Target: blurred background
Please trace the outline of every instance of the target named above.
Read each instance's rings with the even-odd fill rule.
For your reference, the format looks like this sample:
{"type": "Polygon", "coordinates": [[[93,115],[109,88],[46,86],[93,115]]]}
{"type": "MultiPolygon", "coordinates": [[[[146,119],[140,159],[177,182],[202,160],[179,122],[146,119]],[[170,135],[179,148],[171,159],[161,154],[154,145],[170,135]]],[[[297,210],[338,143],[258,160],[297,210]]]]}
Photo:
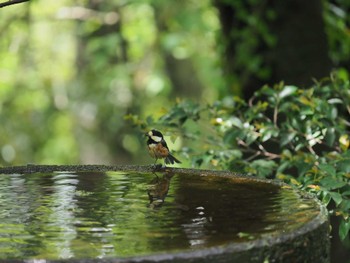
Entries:
{"type": "MultiPolygon", "coordinates": [[[[166,113],[178,100],[189,99],[206,104],[235,95],[247,99],[264,84],[272,84],[281,81],[302,87],[311,84],[313,80],[328,76],[334,68],[347,77],[350,69],[350,3],[346,0],[274,1],[240,0],[163,1],[157,0],[113,0],[109,1],[95,0],[33,0],[32,1],[0,8],[0,165],[6,166],[31,163],[40,164],[143,164],[153,162],[147,154],[143,131],[135,129],[124,116],[137,115],[144,119],[151,115],[155,119],[166,113]]],[[[170,140],[171,148],[177,149],[181,147],[181,141],[177,140],[174,145],[170,140]]]]}

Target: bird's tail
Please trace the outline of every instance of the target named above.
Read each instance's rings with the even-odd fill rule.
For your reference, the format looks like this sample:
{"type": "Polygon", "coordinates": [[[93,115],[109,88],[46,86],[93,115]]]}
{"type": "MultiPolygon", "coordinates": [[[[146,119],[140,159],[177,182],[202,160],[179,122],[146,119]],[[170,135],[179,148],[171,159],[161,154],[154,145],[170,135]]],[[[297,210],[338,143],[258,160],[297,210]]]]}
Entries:
{"type": "Polygon", "coordinates": [[[165,159],[165,163],[168,164],[181,163],[179,160],[169,153],[169,154],[165,159]]]}

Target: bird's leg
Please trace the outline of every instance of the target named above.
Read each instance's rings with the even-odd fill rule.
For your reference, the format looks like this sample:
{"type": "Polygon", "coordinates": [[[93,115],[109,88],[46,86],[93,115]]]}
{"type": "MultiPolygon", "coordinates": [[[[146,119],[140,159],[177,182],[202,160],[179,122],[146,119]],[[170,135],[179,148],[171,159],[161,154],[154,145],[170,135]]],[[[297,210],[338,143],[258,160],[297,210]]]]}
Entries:
{"type": "Polygon", "coordinates": [[[162,168],[166,168],[166,162],[164,158],[164,162],[161,166],[162,168]]]}
{"type": "Polygon", "coordinates": [[[153,169],[154,171],[158,170],[158,169],[163,167],[163,165],[161,164],[157,164],[157,162],[159,158],[156,158],[156,160],[153,165],[153,169]]]}
{"type": "Polygon", "coordinates": [[[155,158],[155,161],[153,165],[153,171],[154,173],[157,169],[157,163],[156,165],[158,158],[155,158]]]}

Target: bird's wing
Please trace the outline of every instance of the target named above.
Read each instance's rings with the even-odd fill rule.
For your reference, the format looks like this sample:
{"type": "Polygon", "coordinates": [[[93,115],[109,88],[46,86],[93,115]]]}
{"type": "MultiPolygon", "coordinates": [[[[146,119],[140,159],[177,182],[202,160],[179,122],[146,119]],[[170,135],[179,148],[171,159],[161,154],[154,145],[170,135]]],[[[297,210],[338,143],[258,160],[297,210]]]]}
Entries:
{"type": "Polygon", "coordinates": [[[169,149],[165,140],[163,139],[161,142],[162,146],[167,148],[169,151],[169,149]]]}

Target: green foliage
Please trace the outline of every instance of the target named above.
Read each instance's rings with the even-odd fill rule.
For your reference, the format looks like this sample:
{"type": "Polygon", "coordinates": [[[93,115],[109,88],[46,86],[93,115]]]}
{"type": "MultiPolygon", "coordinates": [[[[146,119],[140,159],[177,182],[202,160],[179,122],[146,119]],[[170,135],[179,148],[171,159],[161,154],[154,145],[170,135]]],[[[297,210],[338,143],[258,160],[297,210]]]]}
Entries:
{"type": "Polygon", "coordinates": [[[240,87],[244,87],[252,76],[256,76],[264,80],[268,80],[271,75],[271,68],[266,61],[265,53],[260,51],[262,46],[270,48],[274,47],[277,42],[277,37],[271,31],[269,27],[269,23],[276,19],[276,11],[268,5],[259,1],[250,0],[248,1],[217,1],[223,3],[234,10],[236,23],[230,28],[233,29],[225,34],[220,35],[220,49],[228,49],[232,51],[232,43],[235,43],[234,54],[234,63],[232,60],[232,54],[223,53],[223,63],[229,68],[233,67],[227,79],[232,83],[234,94],[238,94],[242,95],[243,91],[240,87]],[[235,30],[237,26],[240,30],[235,30]]]}
{"type": "Polygon", "coordinates": [[[19,165],[27,163],[59,164],[88,163],[142,163],[143,142],[139,139],[139,135],[125,125],[123,117],[128,112],[149,114],[155,112],[172,100],[175,93],[168,75],[164,67],[165,56],[170,54],[179,61],[186,59],[192,63],[202,88],[203,96],[216,97],[217,91],[211,87],[217,87],[222,79],[221,73],[216,64],[219,56],[215,48],[215,37],[220,25],[214,7],[210,1],[165,3],[161,1],[113,1],[104,3],[91,1],[50,1],[36,0],[28,3],[1,9],[0,34],[0,165],[19,165]],[[40,8],[45,4],[48,8],[40,8]]]}
{"type": "Polygon", "coordinates": [[[338,74],[333,74],[331,78],[323,80],[307,89],[302,89],[281,83],[273,87],[265,86],[246,102],[237,97],[227,98],[205,106],[186,101],[180,101],[156,122],[145,122],[143,128],[150,125],[160,127],[164,130],[172,129],[181,132],[186,146],[183,150],[183,154],[195,166],[224,169],[229,169],[233,171],[266,178],[277,178],[299,188],[313,193],[328,206],[333,214],[343,217],[339,231],[339,235],[343,240],[348,235],[350,227],[349,217],[350,207],[350,124],[349,120],[350,108],[350,87],[349,80],[340,78],[338,74]]]}
{"type": "Polygon", "coordinates": [[[345,0],[337,0],[333,1],[324,1],[324,12],[325,26],[326,32],[328,36],[328,41],[330,48],[330,56],[335,65],[340,66],[343,64],[348,63],[348,59],[350,55],[350,36],[349,31],[350,17],[348,13],[350,9],[350,2],[345,0]]]}

